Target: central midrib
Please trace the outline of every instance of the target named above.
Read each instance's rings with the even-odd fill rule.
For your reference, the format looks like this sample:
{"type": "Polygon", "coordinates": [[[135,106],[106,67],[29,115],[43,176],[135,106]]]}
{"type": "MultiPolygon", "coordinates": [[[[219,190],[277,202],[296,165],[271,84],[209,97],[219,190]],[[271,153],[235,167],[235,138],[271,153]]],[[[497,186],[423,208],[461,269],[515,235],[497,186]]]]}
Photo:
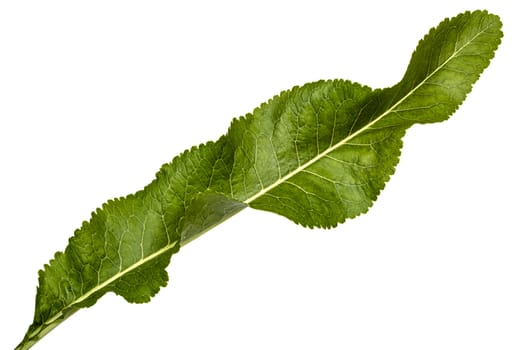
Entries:
{"type": "Polygon", "coordinates": [[[326,156],[362,133],[370,129],[375,124],[393,111],[416,91],[422,86],[434,75],[438,72],[461,52],[466,47],[480,35],[485,32],[486,28],[478,33],[462,46],[454,51],[445,61],[438,66],[418,84],[383,113],[372,121],[332,146],[323,151],[307,162],[301,165],[291,172],[280,178],[275,182],[268,186],[262,189],[258,192],[244,201],[248,205],[270,191],[306,169],[326,156]]]}
{"type": "MultiPolygon", "coordinates": [[[[460,52],[487,29],[476,34],[474,37],[458,49],[446,60],[435,69],[423,80],[398,101],[387,110],[375,119],[354,133],[348,136],[319,154],[293,171],[284,176],[269,186],[262,189],[254,195],[243,201],[245,204],[249,204],[283,183],[320,160],[327,155],[367,130],[390,113],[409,97],[455,57],[460,52]]],[[[174,248],[178,242],[172,242],[166,246],[136,262],[88,291],[84,294],[70,303],[52,317],[43,323],[43,329],[52,324],[63,316],[64,311],[86,300],[94,294],[103,289],[129,272],[156,258],[161,255],[174,248]]],[[[31,336],[35,336],[40,332],[36,332],[31,336]]]]}

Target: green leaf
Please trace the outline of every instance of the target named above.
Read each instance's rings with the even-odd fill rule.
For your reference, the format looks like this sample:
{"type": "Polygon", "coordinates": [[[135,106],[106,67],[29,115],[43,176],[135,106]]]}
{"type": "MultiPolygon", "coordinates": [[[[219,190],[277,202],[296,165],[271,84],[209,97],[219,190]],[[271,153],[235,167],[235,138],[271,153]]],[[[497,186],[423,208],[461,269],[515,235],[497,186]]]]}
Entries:
{"type": "Polygon", "coordinates": [[[135,194],[109,201],[96,211],[74,234],[64,252],[60,252],[40,271],[34,319],[18,349],[28,349],[51,330],[79,309],[91,306],[105,293],[114,292],[130,302],[140,303],[149,301],[169,280],[165,269],[172,255],[181,247],[247,206],[280,214],[302,225],[310,227],[333,227],[368,210],[395,170],[406,129],[416,123],[440,122],[448,118],[460,105],[493,56],[502,36],[500,18],[483,11],[465,13],[443,22],[420,42],[400,83],[390,88],[377,90],[344,80],[320,81],[286,91],[260,106],[253,113],[232,122],[228,133],[216,141],[192,148],[161,168],[153,182],[135,194]]]}

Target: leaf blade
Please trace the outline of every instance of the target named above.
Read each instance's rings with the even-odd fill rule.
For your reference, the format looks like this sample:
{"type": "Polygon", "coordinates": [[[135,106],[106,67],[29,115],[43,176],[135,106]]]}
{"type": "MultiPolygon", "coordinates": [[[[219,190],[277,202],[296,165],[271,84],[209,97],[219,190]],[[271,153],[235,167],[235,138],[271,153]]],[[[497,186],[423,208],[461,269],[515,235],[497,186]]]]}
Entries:
{"type": "Polygon", "coordinates": [[[183,245],[248,206],[277,213],[305,226],[332,227],[369,209],[395,170],[406,129],[415,123],[439,122],[448,118],[460,105],[493,56],[502,36],[499,18],[484,11],[466,12],[443,22],[420,42],[400,83],[384,90],[375,90],[348,81],[338,80],[310,83],[282,93],[244,117],[233,121],[228,133],[217,141],[192,148],[162,167],[154,181],[136,194],[110,201],[94,212],[90,220],[77,230],[63,253],[57,253],[54,259],[40,271],[34,320],[18,349],[28,349],[58,324],[81,308],[91,306],[104,294],[111,291],[131,302],[147,302],[168,282],[166,269],[171,257],[183,245]]]}

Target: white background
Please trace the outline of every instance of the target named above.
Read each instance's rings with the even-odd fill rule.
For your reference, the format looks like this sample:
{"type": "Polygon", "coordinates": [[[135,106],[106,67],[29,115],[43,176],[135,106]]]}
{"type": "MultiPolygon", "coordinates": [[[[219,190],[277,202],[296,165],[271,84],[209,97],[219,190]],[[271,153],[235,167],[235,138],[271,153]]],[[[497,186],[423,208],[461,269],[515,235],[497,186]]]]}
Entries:
{"type": "Polygon", "coordinates": [[[150,182],[160,166],[188,147],[217,138],[226,131],[231,119],[246,113],[281,90],[318,79],[345,78],[375,87],[386,87],[398,82],[419,39],[441,20],[468,9],[486,8],[502,17],[505,36],[497,55],[461,108],[448,122],[411,128],[406,136],[402,157],[396,173],[369,213],[329,231],[305,229],[273,214],[246,210],[187,246],[173,258],[169,268],[170,282],[149,304],[131,305],[110,293],[92,308],[82,310],[45,337],[34,349],[332,349],[525,349],[525,267],[524,180],[523,45],[524,36],[523,17],[517,1],[320,1],[315,3],[280,1],[249,2],[207,1],[103,1],[2,1],[0,9],[0,349],[12,349],[20,341],[33,316],[37,271],[59,250],[63,250],[73,232],[106,199],[134,192],[150,182]]]}

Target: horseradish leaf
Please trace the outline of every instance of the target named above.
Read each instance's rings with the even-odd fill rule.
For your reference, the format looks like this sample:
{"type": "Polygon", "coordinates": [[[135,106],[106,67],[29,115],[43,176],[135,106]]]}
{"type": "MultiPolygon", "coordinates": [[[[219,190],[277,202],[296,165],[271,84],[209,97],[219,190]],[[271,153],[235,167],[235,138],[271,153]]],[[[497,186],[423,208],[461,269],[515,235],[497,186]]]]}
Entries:
{"type": "Polygon", "coordinates": [[[464,13],[443,22],[422,40],[413,54],[404,78],[393,87],[377,90],[344,80],[322,81],[311,83],[283,92],[244,117],[233,121],[227,133],[218,140],[188,150],[161,168],[153,182],[137,193],[106,202],[75,232],[64,252],[60,252],[40,271],[34,319],[18,349],[28,349],[55,327],[79,309],[91,306],[105,293],[114,292],[130,302],[141,303],[149,301],[169,279],[165,270],[172,256],[182,246],[248,206],[277,213],[307,227],[333,227],[368,210],[394,171],[399,158],[403,134],[412,124],[439,122],[448,118],[460,105],[493,56],[502,36],[500,18],[483,11],[464,13]]]}

